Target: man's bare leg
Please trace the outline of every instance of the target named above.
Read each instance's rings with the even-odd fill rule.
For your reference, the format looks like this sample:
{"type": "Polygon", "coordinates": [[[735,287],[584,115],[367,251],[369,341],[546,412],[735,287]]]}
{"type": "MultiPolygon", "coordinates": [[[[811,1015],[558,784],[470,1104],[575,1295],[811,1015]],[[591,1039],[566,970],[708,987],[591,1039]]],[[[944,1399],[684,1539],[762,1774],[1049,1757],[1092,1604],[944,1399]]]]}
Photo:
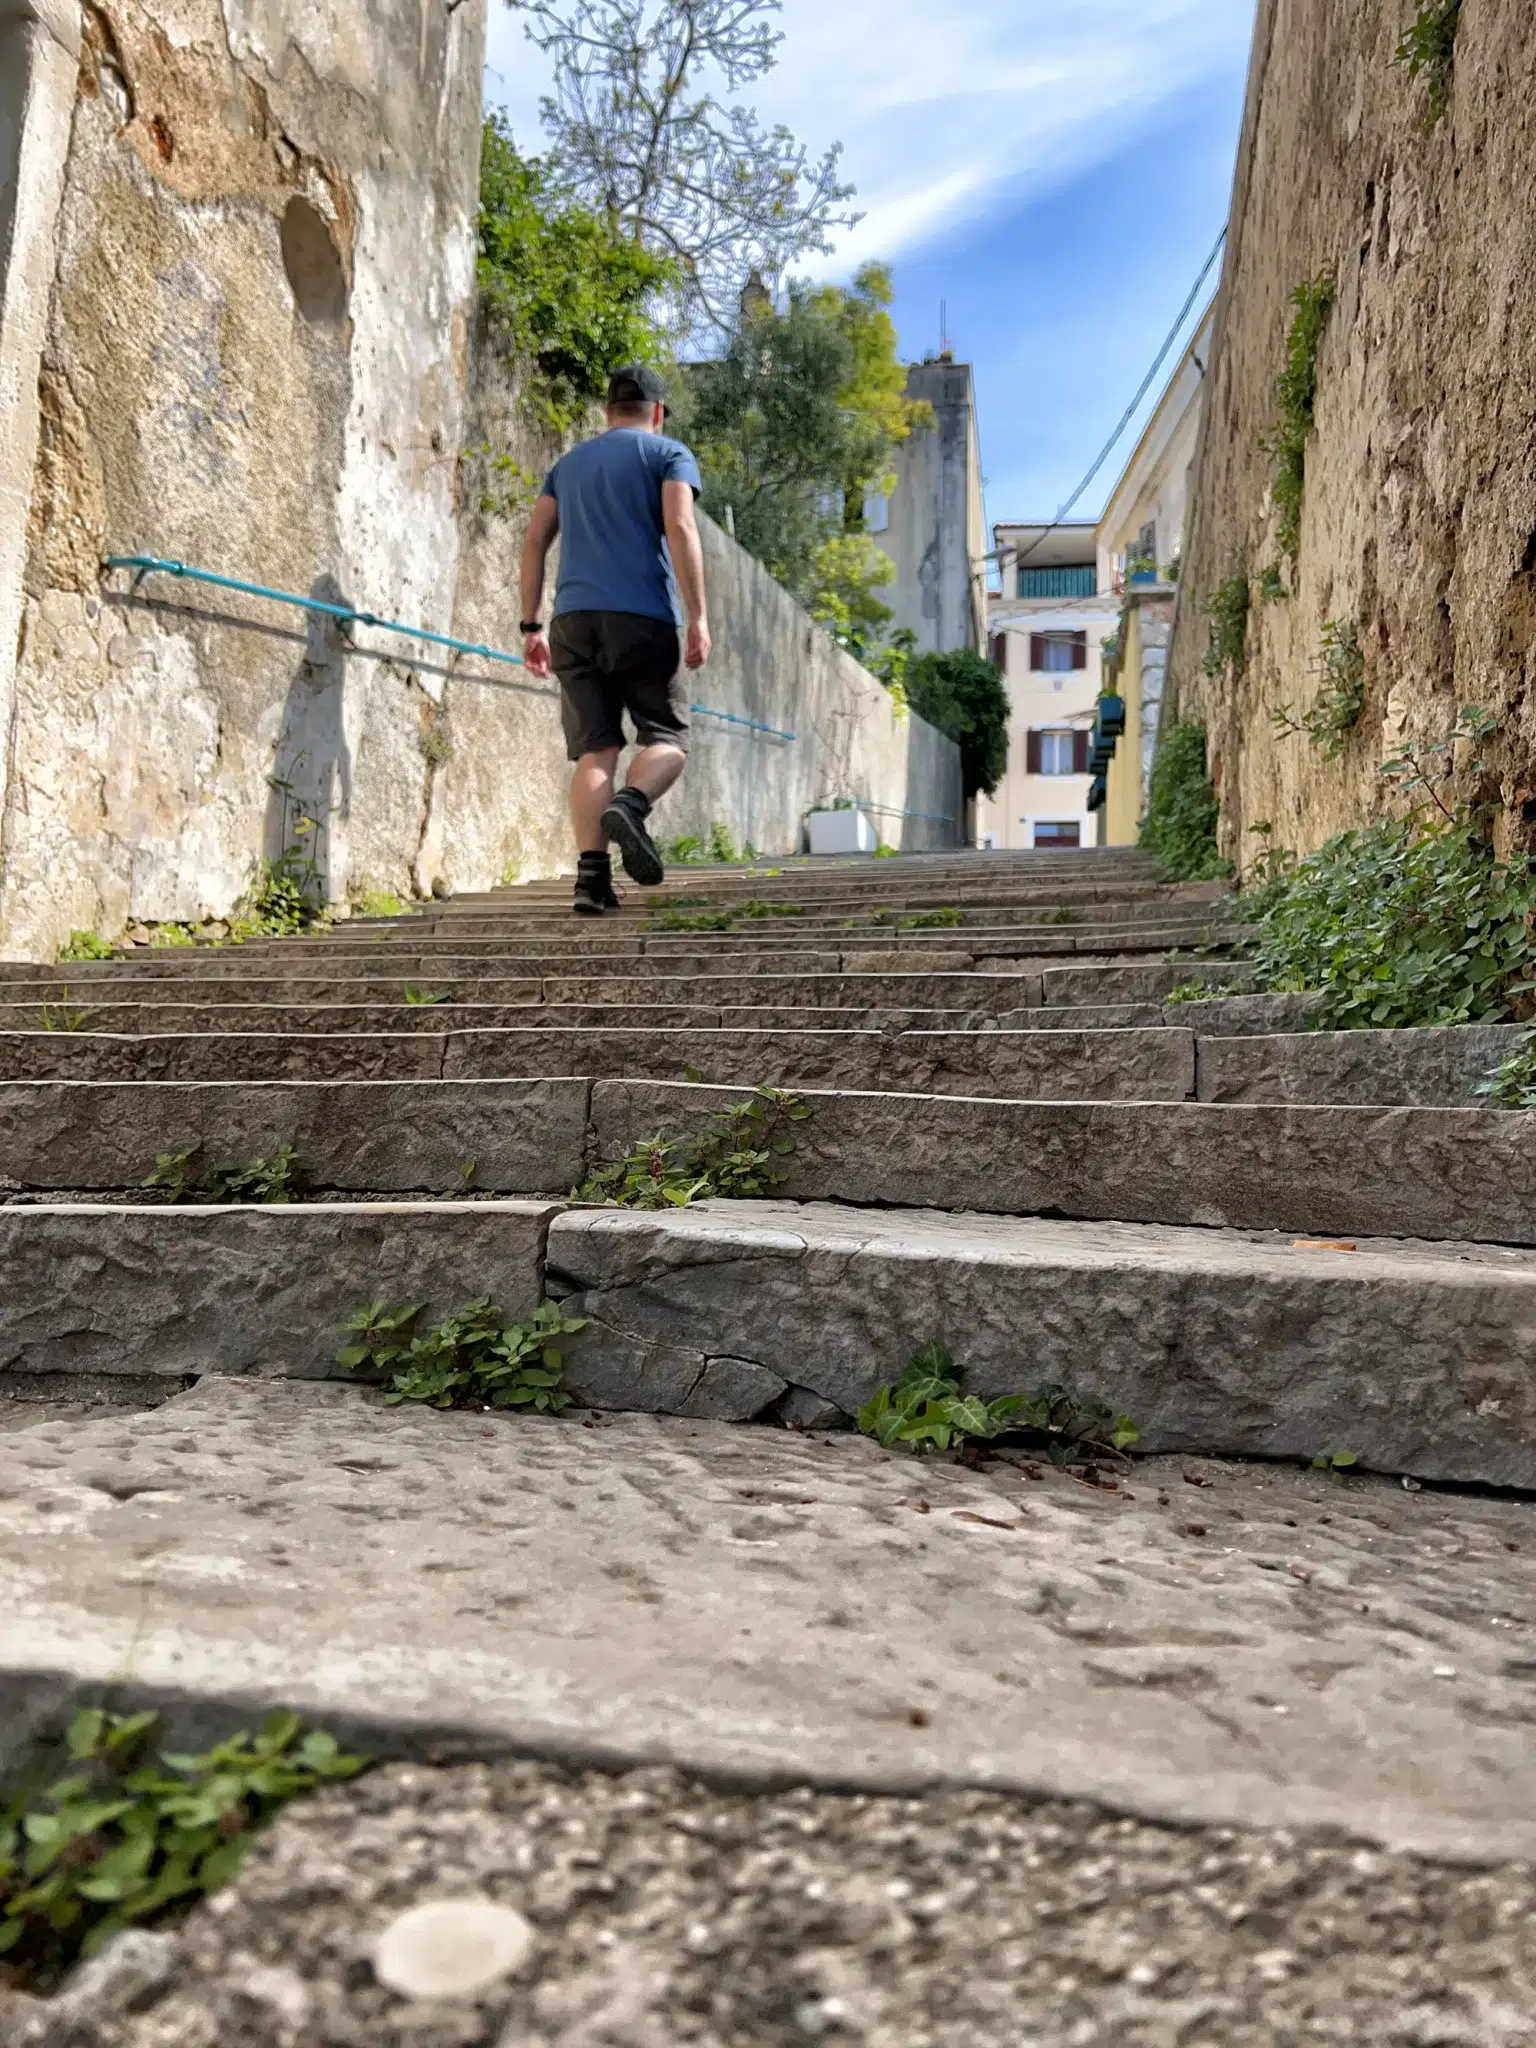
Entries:
{"type": "Polygon", "coordinates": [[[687,758],[684,749],[660,741],[644,748],[631,760],[625,786],[638,789],[653,803],[670,790],[682,774],[687,758]]]}
{"type": "Polygon", "coordinates": [[[570,789],[570,810],[578,851],[582,853],[606,853],[608,841],[600,822],[604,811],[613,800],[615,774],[621,750],[614,748],[582,755],[576,763],[570,789]]]}
{"type": "Polygon", "coordinates": [[[645,826],[652,804],[676,782],[686,762],[686,751],[670,742],[655,742],[643,748],[632,761],[625,788],[617,793],[600,818],[601,830],[617,846],[627,874],[642,886],[657,886],[664,880],[665,871],[660,852],[645,826]]]}

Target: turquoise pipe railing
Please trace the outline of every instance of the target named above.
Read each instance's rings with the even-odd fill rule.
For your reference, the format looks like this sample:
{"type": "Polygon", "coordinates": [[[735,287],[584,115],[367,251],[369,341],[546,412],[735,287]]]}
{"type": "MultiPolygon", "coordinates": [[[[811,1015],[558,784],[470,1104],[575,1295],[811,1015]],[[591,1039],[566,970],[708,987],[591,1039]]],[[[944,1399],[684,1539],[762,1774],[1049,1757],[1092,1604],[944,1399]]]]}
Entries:
{"type": "Polygon", "coordinates": [[[952,816],[926,813],[919,811],[881,805],[862,799],[856,800],[857,807],[865,810],[935,822],[952,824],[956,821],[952,816]]]}
{"type": "Polygon", "coordinates": [[[415,627],[351,607],[280,590],[198,568],[173,560],[147,556],[107,557],[107,568],[137,570],[136,582],[147,573],[163,573],[194,580],[330,616],[345,622],[367,625],[510,665],[525,666],[522,656],[415,627]]]}
{"type": "MultiPolygon", "coordinates": [[[[418,628],[359,609],[285,591],[194,567],[173,559],[138,555],[107,557],[107,568],[135,570],[137,580],[150,573],[161,573],[202,582],[329,616],[344,622],[370,626],[509,665],[527,667],[522,657],[484,645],[418,628]]],[[[796,735],[738,715],[693,703],[689,710],[791,742],[796,735]]]]}

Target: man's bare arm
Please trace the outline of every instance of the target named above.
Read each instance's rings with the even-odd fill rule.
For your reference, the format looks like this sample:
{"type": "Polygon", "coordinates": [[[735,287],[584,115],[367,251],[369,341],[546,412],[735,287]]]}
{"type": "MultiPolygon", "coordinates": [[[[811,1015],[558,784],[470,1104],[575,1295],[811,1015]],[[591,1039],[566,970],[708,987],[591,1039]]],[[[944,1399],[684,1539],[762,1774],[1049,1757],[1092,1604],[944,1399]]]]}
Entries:
{"type": "MultiPolygon", "coordinates": [[[[531,620],[539,617],[544,594],[547,559],[558,530],[558,507],[553,497],[542,496],[535,502],[522,552],[520,579],[521,619],[531,620]]],[[[524,660],[530,672],[541,677],[551,674],[551,660],[547,632],[524,634],[524,660]]]]}
{"type": "Polygon", "coordinates": [[[685,662],[689,668],[700,668],[709,658],[711,643],[707,611],[702,546],[695,517],[693,489],[685,482],[669,480],[662,484],[663,516],[669,551],[688,620],[685,662]]]}

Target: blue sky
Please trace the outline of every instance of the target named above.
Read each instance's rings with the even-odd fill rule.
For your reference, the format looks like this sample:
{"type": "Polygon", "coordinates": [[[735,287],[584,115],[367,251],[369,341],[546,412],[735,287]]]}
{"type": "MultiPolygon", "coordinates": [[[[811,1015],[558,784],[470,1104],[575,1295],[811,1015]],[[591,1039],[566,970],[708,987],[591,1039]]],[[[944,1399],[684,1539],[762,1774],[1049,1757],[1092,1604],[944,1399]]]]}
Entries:
{"type": "MultiPolygon", "coordinates": [[[[1212,245],[1228,203],[1253,11],[1248,0],[946,0],[941,14],[930,0],[784,0],[780,64],[745,97],[817,150],[839,139],[866,218],[808,271],[839,279],[873,256],[894,267],[902,352],[915,360],[936,346],[941,297],[958,354],[975,365],[989,519],[1047,517],[1076,484],[1136,389],[1212,245]]],[[[507,109],[520,142],[536,148],[544,61],[525,41],[518,18],[492,0],[486,99],[507,109]]],[[[1120,464],[1113,457],[1079,511],[1096,514],[1120,464]]]]}

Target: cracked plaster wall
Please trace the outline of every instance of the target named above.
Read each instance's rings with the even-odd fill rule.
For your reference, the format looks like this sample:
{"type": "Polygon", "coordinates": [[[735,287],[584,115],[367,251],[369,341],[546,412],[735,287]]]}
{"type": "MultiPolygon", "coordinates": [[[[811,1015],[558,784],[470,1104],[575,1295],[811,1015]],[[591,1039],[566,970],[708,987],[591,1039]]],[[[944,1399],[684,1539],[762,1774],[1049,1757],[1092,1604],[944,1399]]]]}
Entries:
{"type": "Polygon", "coordinates": [[[1279,842],[1302,850],[1383,810],[1390,795],[1375,768],[1407,738],[1439,739],[1465,704],[1487,705],[1501,720],[1485,795],[1502,800],[1505,842],[1536,844],[1536,213],[1529,201],[1536,160],[1536,42],[1524,0],[1465,0],[1447,119],[1426,134],[1425,89],[1391,59],[1413,7],[1390,0],[1341,9],[1330,0],[1261,0],[1171,670],[1180,712],[1206,717],[1226,851],[1252,856],[1251,826],[1271,820],[1279,842]],[[1252,607],[1243,669],[1213,682],[1201,674],[1205,600],[1245,553],[1252,577],[1277,557],[1267,451],[1293,286],[1331,267],[1339,294],[1320,353],[1315,435],[1308,446],[1299,572],[1288,601],[1252,607]],[[1276,738],[1268,714],[1281,703],[1305,709],[1319,688],[1315,666],[1325,621],[1353,618],[1366,659],[1366,712],[1343,760],[1330,764],[1302,737],[1276,738]]]}

